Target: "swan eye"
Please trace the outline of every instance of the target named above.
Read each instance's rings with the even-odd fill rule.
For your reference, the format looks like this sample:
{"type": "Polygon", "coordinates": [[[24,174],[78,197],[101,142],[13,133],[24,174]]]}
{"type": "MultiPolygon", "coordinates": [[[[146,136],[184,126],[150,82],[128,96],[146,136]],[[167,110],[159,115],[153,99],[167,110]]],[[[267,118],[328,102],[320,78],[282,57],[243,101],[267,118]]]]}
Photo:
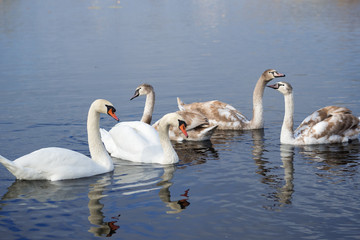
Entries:
{"type": "Polygon", "coordinates": [[[184,125],[186,128],[187,126],[186,122],[178,119],[179,125],[179,126],[184,125]]]}
{"type": "Polygon", "coordinates": [[[116,111],[116,109],[112,106],[108,105],[104,105],[107,107],[107,113],[115,113],[116,111]]]}

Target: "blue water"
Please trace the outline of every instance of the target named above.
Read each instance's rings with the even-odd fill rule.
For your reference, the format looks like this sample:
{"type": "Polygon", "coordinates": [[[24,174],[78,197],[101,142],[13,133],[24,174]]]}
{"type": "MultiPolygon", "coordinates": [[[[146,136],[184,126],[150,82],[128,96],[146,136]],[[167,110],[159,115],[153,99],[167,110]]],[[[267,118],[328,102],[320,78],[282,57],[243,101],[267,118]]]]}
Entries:
{"type": "MultiPolygon", "coordinates": [[[[329,105],[338,105],[347,107],[360,117],[360,17],[360,2],[351,0],[289,1],[200,0],[188,1],[87,1],[22,1],[2,0],[0,7],[0,154],[12,160],[37,149],[52,146],[68,148],[89,155],[86,131],[86,115],[91,102],[98,98],[106,98],[115,105],[120,121],[140,120],[145,98],[129,101],[136,87],[143,82],[152,83],[156,92],[155,121],[166,113],[177,110],[176,97],[180,96],[185,103],[217,99],[231,104],[251,119],[252,111],[252,91],[256,81],[265,69],[274,68],[287,76],[283,80],[290,82],[294,88],[295,110],[295,126],[316,109],[329,105]]],[[[115,172],[83,179],[56,182],[38,181],[17,181],[4,167],[0,165],[0,230],[3,239],[90,239],[107,236],[117,239],[360,239],[359,171],[360,159],[360,142],[327,146],[295,147],[280,145],[279,140],[284,108],[282,94],[267,88],[264,95],[265,129],[258,131],[218,131],[208,143],[173,143],[181,161],[173,166],[136,164],[114,158],[115,172]]],[[[115,122],[106,116],[101,119],[101,126],[109,130],[115,122]]]]}

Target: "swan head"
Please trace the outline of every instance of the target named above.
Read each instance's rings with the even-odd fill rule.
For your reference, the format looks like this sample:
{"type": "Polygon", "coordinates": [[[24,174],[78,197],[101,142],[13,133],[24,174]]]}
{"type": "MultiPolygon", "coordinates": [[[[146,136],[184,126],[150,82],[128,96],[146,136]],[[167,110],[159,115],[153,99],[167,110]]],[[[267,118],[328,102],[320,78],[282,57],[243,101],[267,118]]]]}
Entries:
{"type": "Polygon", "coordinates": [[[176,113],[171,113],[166,115],[170,115],[171,120],[169,122],[173,127],[177,127],[184,134],[186,138],[188,138],[188,134],[186,130],[187,124],[184,119],[181,115],[175,112],[176,113]]]}
{"type": "Polygon", "coordinates": [[[275,89],[282,93],[283,95],[287,95],[292,93],[292,89],[293,89],[291,85],[289,83],[285,82],[278,82],[272,85],[267,86],[274,89],[275,89]]]}
{"type": "Polygon", "coordinates": [[[176,112],[172,113],[166,115],[168,115],[170,119],[169,122],[171,126],[179,128],[183,134],[184,134],[186,138],[188,138],[188,134],[186,130],[187,124],[182,116],[176,112]]]}
{"type": "Polygon", "coordinates": [[[186,130],[187,124],[182,116],[175,112],[171,113],[169,113],[163,116],[159,121],[159,128],[160,126],[164,127],[167,126],[167,127],[171,126],[175,128],[179,128],[186,138],[188,138],[188,134],[186,130]]]}
{"type": "Polygon", "coordinates": [[[139,85],[136,89],[134,94],[131,98],[130,100],[131,100],[137,97],[142,95],[146,95],[150,93],[151,92],[153,92],[153,87],[149,84],[144,83],[144,84],[139,85]]]}
{"type": "Polygon", "coordinates": [[[94,108],[96,112],[100,113],[107,114],[112,117],[117,121],[119,121],[119,118],[115,115],[116,110],[112,103],[107,100],[103,99],[96,99],[92,104],[91,108],[94,108]]]}
{"type": "Polygon", "coordinates": [[[182,131],[186,138],[188,138],[188,134],[186,130],[186,127],[187,125],[185,121],[178,119],[178,128],[182,131]]]}
{"type": "Polygon", "coordinates": [[[280,73],[277,71],[273,69],[268,69],[263,72],[262,77],[265,82],[268,82],[275,78],[284,77],[287,75],[280,73]]]}

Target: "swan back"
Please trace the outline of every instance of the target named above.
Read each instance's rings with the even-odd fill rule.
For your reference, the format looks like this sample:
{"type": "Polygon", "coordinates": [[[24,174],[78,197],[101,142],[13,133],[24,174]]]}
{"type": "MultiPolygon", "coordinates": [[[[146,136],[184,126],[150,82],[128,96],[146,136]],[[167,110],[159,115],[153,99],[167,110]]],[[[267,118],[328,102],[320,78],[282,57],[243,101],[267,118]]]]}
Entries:
{"type": "Polygon", "coordinates": [[[171,113],[166,115],[159,121],[159,130],[158,132],[151,126],[145,123],[139,121],[127,122],[122,122],[116,125],[108,132],[104,130],[101,131],[102,137],[107,150],[113,155],[111,156],[135,162],[170,164],[178,162],[178,157],[170,141],[168,132],[170,126],[178,126],[186,133],[185,127],[181,116],[175,113],[171,113]]]}
{"type": "Polygon", "coordinates": [[[204,116],[208,119],[210,126],[218,125],[218,129],[229,129],[233,130],[240,129],[244,129],[250,122],[243,114],[238,111],[232,106],[229,104],[216,100],[209,101],[205,102],[194,102],[189,104],[185,104],[177,97],[179,110],[184,111],[195,112],[200,114],[204,116]]]}
{"type": "Polygon", "coordinates": [[[160,141],[159,135],[156,130],[149,125],[145,123],[138,121],[133,121],[131,122],[121,122],[116,125],[108,132],[101,130],[102,138],[108,151],[114,157],[115,157],[136,162],[153,162],[153,159],[159,159],[163,154],[163,150],[160,141]]]}
{"type": "Polygon", "coordinates": [[[314,144],[347,142],[353,140],[357,138],[360,132],[359,118],[353,115],[351,111],[345,107],[331,106],[327,106],[316,111],[303,120],[303,121],[295,131],[294,136],[297,142],[302,143],[309,143],[314,144]]]}

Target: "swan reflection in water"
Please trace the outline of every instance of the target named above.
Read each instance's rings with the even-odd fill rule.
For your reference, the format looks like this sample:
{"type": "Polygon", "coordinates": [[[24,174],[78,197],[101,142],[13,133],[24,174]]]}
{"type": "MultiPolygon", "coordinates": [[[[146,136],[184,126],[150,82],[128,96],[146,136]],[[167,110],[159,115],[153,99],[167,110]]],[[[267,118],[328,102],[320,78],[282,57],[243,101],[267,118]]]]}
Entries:
{"type": "MultiPolygon", "coordinates": [[[[90,227],[89,232],[93,233],[96,236],[106,236],[108,237],[116,233],[116,231],[119,227],[116,223],[120,215],[118,214],[112,217],[112,221],[107,222],[102,211],[104,205],[99,202],[104,197],[103,192],[111,183],[111,173],[104,174],[92,177],[80,179],[59,181],[29,181],[17,180],[9,187],[7,192],[1,199],[0,209],[7,208],[17,208],[17,205],[21,204],[22,211],[24,211],[24,202],[19,203],[18,199],[27,200],[28,209],[42,209],[57,208],[61,205],[63,201],[82,201],[82,196],[88,192],[88,208],[90,214],[88,218],[89,222],[95,226],[90,227]]],[[[40,218],[45,218],[45,217],[40,214],[40,218]]]]}
{"type": "Polygon", "coordinates": [[[291,200],[294,189],[293,178],[294,180],[294,168],[293,164],[294,152],[294,146],[281,144],[280,149],[280,153],[282,164],[282,166],[284,170],[284,176],[285,184],[278,190],[277,195],[278,200],[281,204],[282,207],[285,204],[291,204],[291,200]]]}
{"type": "Polygon", "coordinates": [[[90,190],[88,194],[89,201],[88,206],[90,215],[89,215],[88,219],[91,224],[96,226],[90,227],[89,232],[93,233],[96,236],[103,236],[110,237],[117,232],[115,231],[120,228],[116,223],[119,220],[120,214],[112,217],[113,221],[107,222],[104,221],[105,217],[102,211],[104,205],[99,201],[104,197],[103,192],[109,185],[111,178],[105,178],[100,179],[94,184],[90,184],[90,190]]]}
{"type": "Polygon", "coordinates": [[[0,200],[0,211],[18,217],[19,221],[12,219],[13,224],[9,223],[9,227],[19,228],[23,228],[24,232],[29,231],[28,228],[37,228],[37,223],[44,224],[52,224],[51,220],[65,222],[70,217],[72,222],[77,217],[71,218],[73,212],[69,215],[65,213],[73,210],[81,202],[86,201],[85,195],[87,194],[87,205],[89,212],[88,220],[92,226],[87,230],[95,236],[105,236],[109,237],[115,234],[120,227],[118,221],[122,220],[121,213],[115,212],[110,216],[105,216],[103,212],[104,204],[100,201],[108,196],[103,193],[112,191],[112,197],[118,201],[122,199],[114,196],[118,193],[122,195],[135,194],[139,192],[158,190],[159,198],[169,210],[165,213],[179,213],[189,206],[189,190],[184,188],[184,193],[175,200],[171,200],[170,188],[173,184],[171,181],[174,175],[176,169],[176,165],[156,166],[149,164],[135,166],[127,161],[114,159],[115,165],[115,172],[81,179],[58,181],[27,181],[15,180],[0,200]],[[38,223],[28,220],[32,217],[28,213],[24,216],[19,213],[20,209],[23,213],[24,208],[35,210],[45,210],[46,214],[41,211],[32,214],[38,214],[38,223]],[[48,220],[44,218],[59,214],[58,209],[54,212],[49,209],[57,209],[62,206],[65,202],[70,207],[64,210],[60,219],[49,218],[48,220]],[[24,222],[32,222],[24,227],[24,222]]]}
{"type": "Polygon", "coordinates": [[[299,153],[308,161],[313,164],[318,171],[316,173],[318,176],[328,178],[333,178],[337,176],[353,176],[358,174],[358,168],[360,159],[359,156],[360,149],[360,145],[358,141],[351,143],[335,144],[323,145],[319,145],[299,146],[299,153]]]}
{"type": "MultiPolygon", "coordinates": [[[[359,162],[360,160],[358,156],[360,151],[359,143],[353,143],[349,144],[343,143],[345,144],[326,144],[318,145],[296,146],[281,144],[280,149],[280,153],[284,175],[285,184],[279,188],[281,182],[279,174],[268,174],[272,178],[267,180],[267,184],[275,186],[276,192],[268,194],[269,198],[279,203],[267,208],[271,209],[276,206],[282,207],[291,204],[292,196],[294,192],[294,186],[293,182],[294,178],[294,170],[293,159],[295,154],[295,150],[312,165],[316,169],[314,173],[319,177],[331,180],[336,180],[336,182],[346,181],[346,179],[352,179],[352,176],[358,176],[359,162]]],[[[268,172],[272,171],[268,167],[268,172]]]]}
{"type": "Polygon", "coordinates": [[[185,190],[183,195],[181,195],[183,198],[179,200],[171,201],[171,194],[169,189],[173,184],[171,181],[173,177],[176,167],[173,165],[169,165],[164,167],[164,174],[161,176],[162,180],[157,185],[162,187],[159,191],[159,196],[162,201],[166,204],[166,206],[172,209],[171,211],[167,211],[166,213],[171,214],[176,213],[180,213],[190,205],[189,201],[189,189],[185,190]]]}
{"type": "Polygon", "coordinates": [[[158,195],[160,199],[164,204],[172,210],[165,212],[167,213],[179,213],[185,209],[190,205],[188,194],[189,190],[185,189],[181,199],[171,201],[171,197],[170,188],[173,184],[172,179],[177,168],[177,165],[171,164],[167,165],[153,164],[141,164],[116,159],[116,166],[114,174],[115,186],[113,186],[112,190],[121,190],[123,195],[133,195],[144,192],[159,191],[158,195]]]}
{"type": "Polygon", "coordinates": [[[293,178],[294,170],[293,163],[294,151],[294,147],[290,145],[280,145],[280,155],[282,164],[281,166],[284,170],[284,176],[282,180],[278,171],[277,162],[274,167],[273,162],[268,161],[264,156],[265,149],[264,140],[264,129],[257,130],[252,131],[253,144],[252,148],[253,160],[258,168],[259,169],[255,172],[263,176],[261,182],[270,186],[277,191],[264,194],[267,198],[272,200],[274,203],[270,206],[263,206],[267,209],[272,209],[277,206],[282,207],[291,204],[292,195],[294,191],[293,178]]]}
{"type": "Polygon", "coordinates": [[[266,164],[269,162],[263,157],[265,148],[264,143],[264,129],[256,129],[258,130],[253,130],[251,131],[253,144],[252,149],[253,160],[258,168],[259,169],[255,172],[263,176],[263,178],[262,182],[265,183],[267,182],[267,177],[266,173],[268,172],[268,169],[266,169],[266,164]]]}
{"type": "Polygon", "coordinates": [[[271,210],[277,209],[279,207],[284,207],[292,204],[292,196],[294,192],[294,186],[293,182],[294,176],[294,168],[293,164],[294,152],[294,146],[281,144],[280,147],[280,152],[281,164],[280,168],[277,166],[278,162],[273,163],[277,167],[266,167],[264,163],[262,168],[264,177],[262,182],[268,185],[273,189],[275,189],[275,191],[268,192],[267,194],[263,194],[269,200],[273,201],[272,205],[262,206],[266,209],[271,210]],[[283,174],[278,171],[282,168],[283,170],[283,174]],[[283,175],[283,178],[280,176],[283,175]]]}
{"type": "Polygon", "coordinates": [[[281,177],[282,173],[279,170],[278,162],[274,162],[274,159],[269,160],[266,155],[267,150],[264,141],[264,129],[258,129],[254,130],[237,132],[236,138],[241,139],[249,136],[240,136],[242,135],[251,134],[251,140],[247,140],[252,142],[251,150],[252,158],[257,168],[254,173],[261,175],[260,182],[267,185],[272,188],[269,192],[261,193],[261,195],[265,197],[273,203],[269,206],[264,206],[265,209],[272,209],[276,207],[282,207],[291,204],[292,195],[294,191],[293,180],[294,169],[293,165],[294,147],[287,145],[281,145],[280,148],[281,166],[284,170],[284,178],[281,177]]]}
{"type": "Polygon", "coordinates": [[[179,169],[180,168],[185,166],[183,165],[198,165],[206,163],[209,160],[218,160],[219,156],[218,151],[214,149],[213,144],[211,140],[208,140],[204,141],[189,141],[177,142],[173,142],[174,146],[174,148],[176,151],[178,155],[180,160],[178,164],[179,169]]]}

